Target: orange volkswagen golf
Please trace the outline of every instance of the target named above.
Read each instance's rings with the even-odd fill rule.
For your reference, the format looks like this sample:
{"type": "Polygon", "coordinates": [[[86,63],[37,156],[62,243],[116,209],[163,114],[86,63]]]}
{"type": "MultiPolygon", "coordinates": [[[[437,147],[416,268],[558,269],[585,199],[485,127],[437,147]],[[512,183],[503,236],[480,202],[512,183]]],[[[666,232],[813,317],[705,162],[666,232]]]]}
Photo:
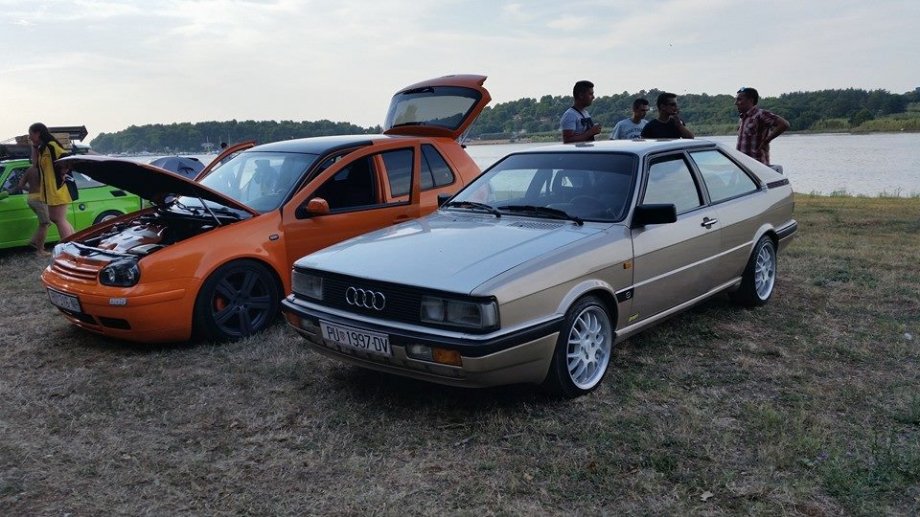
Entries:
{"type": "Polygon", "coordinates": [[[52,263],[41,275],[50,300],[72,324],[94,332],[137,342],[172,342],[198,338],[216,340],[240,338],[261,331],[275,320],[283,294],[290,292],[291,264],[304,255],[359,234],[421,216],[436,209],[439,194],[453,194],[481,172],[457,140],[491,99],[482,76],[457,74],[412,85],[394,95],[385,122],[385,134],[318,137],[270,143],[245,149],[228,159],[218,158],[193,181],[147,164],[91,155],[65,158],[86,175],[154,201],[154,206],[81,231],[55,247],[52,263]]]}

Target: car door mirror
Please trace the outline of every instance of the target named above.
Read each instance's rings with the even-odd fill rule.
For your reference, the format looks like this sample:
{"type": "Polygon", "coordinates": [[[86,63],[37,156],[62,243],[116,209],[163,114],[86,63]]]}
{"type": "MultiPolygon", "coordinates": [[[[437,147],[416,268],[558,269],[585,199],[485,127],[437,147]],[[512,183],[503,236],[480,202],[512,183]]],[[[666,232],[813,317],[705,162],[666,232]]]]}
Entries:
{"type": "Polygon", "coordinates": [[[318,197],[314,197],[309,200],[304,207],[304,212],[310,216],[315,216],[326,215],[330,213],[330,208],[328,202],[324,198],[318,197]]]}
{"type": "Polygon", "coordinates": [[[446,193],[439,193],[437,196],[437,201],[438,207],[440,207],[444,205],[452,196],[452,194],[446,193]]]}
{"type": "Polygon", "coordinates": [[[673,204],[645,204],[636,206],[633,215],[631,227],[636,228],[643,227],[652,224],[666,224],[676,222],[676,206],[673,204]]]}

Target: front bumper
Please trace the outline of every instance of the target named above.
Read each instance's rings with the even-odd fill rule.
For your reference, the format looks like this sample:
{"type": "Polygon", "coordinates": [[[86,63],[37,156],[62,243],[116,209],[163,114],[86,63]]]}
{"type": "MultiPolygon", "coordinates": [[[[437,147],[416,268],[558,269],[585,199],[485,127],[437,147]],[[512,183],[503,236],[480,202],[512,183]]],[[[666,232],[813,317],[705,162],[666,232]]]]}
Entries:
{"type": "Polygon", "coordinates": [[[107,289],[99,286],[85,286],[65,281],[46,268],[41,277],[44,286],[64,295],[76,298],[79,302],[79,311],[56,306],[72,324],[94,333],[128,341],[147,343],[157,343],[187,341],[191,336],[194,305],[194,290],[176,286],[166,286],[161,290],[138,295],[120,295],[119,289],[113,289],[111,294],[102,294],[107,289]]]}
{"type": "Polygon", "coordinates": [[[523,383],[541,383],[546,377],[562,323],[561,318],[516,332],[494,336],[453,335],[449,333],[421,332],[398,327],[389,322],[374,322],[352,319],[345,315],[325,311],[317,306],[297,299],[292,295],[282,301],[282,310],[289,325],[305,338],[308,345],[317,352],[361,367],[446,385],[475,388],[523,383]],[[392,349],[392,356],[386,357],[352,349],[323,338],[320,329],[320,321],[362,329],[387,335],[392,349]],[[461,366],[445,365],[408,356],[406,350],[410,344],[420,344],[460,352],[461,366]]]}

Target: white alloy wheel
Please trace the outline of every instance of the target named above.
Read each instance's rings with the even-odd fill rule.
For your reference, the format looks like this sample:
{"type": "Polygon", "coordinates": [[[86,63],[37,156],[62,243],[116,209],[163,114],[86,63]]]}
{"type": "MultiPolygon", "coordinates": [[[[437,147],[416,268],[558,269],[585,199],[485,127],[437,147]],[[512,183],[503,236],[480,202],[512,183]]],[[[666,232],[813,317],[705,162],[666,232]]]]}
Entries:
{"type": "Polygon", "coordinates": [[[760,248],[757,254],[754,270],[754,276],[755,288],[758,298],[765,301],[769,299],[774,287],[776,272],[776,253],[772,241],[768,240],[760,248]]]}
{"type": "Polygon", "coordinates": [[[767,303],[772,295],[775,286],[777,270],[777,258],[776,247],[772,239],[765,235],[760,238],[753,250],[742,276],[742,280],[738,290],[729,294],[736,303],[746,307],[752,307],[761,306],[767,303]]]}
{"type": "Polygon", "coordinates": [[[609,364],[612,347],[613,335],[609,318],[605,310],[597,305],[590,305],[582,310],[575,318],[568,333],[566,356],[567,369],[571,382],[580,390],[591,390],[601,381],[609,364]]]}

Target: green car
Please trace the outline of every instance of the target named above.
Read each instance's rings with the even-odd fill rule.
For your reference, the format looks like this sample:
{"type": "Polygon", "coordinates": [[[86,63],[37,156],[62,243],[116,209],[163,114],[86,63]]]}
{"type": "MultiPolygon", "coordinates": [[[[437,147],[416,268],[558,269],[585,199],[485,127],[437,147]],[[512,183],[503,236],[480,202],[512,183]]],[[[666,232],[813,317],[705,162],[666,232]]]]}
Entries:
{"type": "MultiPolygon", "coordinates": [[[[29,159],[0,160],[0,248],[27,246],[38,224],[36,215],[27,204],[28,194],[21,191],[17,183],[30,165],[29,159]]],[[[123,214],[139,210],[142,206],[142,200],[135,194],[97,182],[74,170],[74,177],[79,190],[79,198],[70,205],[68,219],[76,231],[123,214]]],[[[46,242],[54,242],[60,239],[55,224],[50,225],[46,242]]]]}

